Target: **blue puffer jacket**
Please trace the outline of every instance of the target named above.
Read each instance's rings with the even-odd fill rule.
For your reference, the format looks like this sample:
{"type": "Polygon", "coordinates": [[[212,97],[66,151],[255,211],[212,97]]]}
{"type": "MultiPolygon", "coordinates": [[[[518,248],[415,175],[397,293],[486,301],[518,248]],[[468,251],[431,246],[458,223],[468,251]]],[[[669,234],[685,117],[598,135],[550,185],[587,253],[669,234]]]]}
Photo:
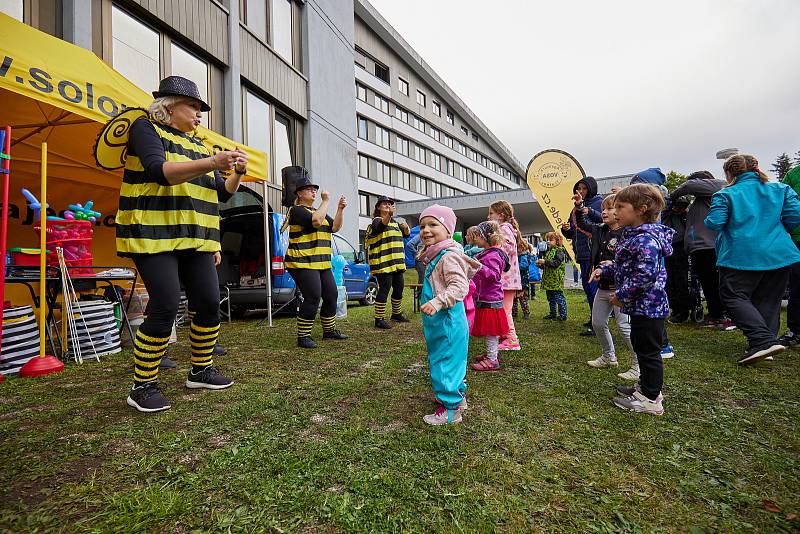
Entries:
{"type": "Polygon", "coordinates": [[[800,261],[800,252],[792,240],[789,232],[800,225],[800,201],[796,192],[785,184],[773,182],[761,183],[758,175],[751,171],[737,176],[735,182],[713,195],[709,212],[704,222],[708,228],[718,232],[716,240],[717,266],[734,269],[757,271],[773,270],[788,266],[800,261]]]}
{"type": "MultiPolygon", "coordinates": [[[[574,209],[570,216],[569,223],[569,230],[562,230],[562,234],[573,241],[572,245],[578,261],[588,261],[590,257],[590,234],[578,228],[574,209]]],[[[584,200],[584,206],[588,208],[588,212],[585,216],[593,223],[602,223],[602,197],[597,194],[598,188],[595,178],[589,176],[577,182],[573,189],[573,193],[577,192],[577,188],[582,182],[587,188],[588,192],[584,200]]]]}
{"type": "Polygon", "coordinates": [[[623,232],[622,239],[615,250],[615,261],[602,267],[604,276],[613,276],[616,288],[616,295],[622,306],[622,311],[627,314],[657,318],[667,317],[669,313],[669,304],[665,289],[667,275],[663,259],[672,254],[672,239],[676,231],[660,224],[644,224],[637,227],[627,227],[623,232]]]}

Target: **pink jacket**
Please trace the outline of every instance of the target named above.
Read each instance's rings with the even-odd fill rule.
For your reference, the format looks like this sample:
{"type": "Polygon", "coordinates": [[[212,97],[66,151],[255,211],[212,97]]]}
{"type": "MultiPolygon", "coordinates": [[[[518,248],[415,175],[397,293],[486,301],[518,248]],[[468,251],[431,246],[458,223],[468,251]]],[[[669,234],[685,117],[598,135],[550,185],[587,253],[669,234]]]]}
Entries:
{"type": "Polygon", "coordinates": [[[457,251],[453,250],[443,255],[431,273],[430,279],[434,296],[429,302],[434,306],[437,312],[444,308],[452,308],[457,302],[465,300],[469,290],[469,281],[482,266],[479,262],[457,251]]]}
{"type": "Polygon", "coordinates": [[[501,248],[509,256],[510,267],[509,271],[502,274],[502,283],[504,291],[515,290],[522,290],[516,241],[516,233],[513,226],[507,222],[500,225],[501,231],[507,242],[501,248]]]}

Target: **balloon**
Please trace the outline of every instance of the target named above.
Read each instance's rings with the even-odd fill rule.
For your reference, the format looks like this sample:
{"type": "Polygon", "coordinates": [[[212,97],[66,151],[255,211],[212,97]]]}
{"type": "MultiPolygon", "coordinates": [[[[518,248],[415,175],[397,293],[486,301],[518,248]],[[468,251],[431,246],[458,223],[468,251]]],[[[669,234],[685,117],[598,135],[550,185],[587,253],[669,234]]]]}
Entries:
{"type": "MultiPolygon", "coordinates": [[[[40,220],[41,216],[41,204],[37,198],[28,190],[22,187],[21,191],[23,195],[29,203],[29,207],[34,211],[34,220],[40,220]]],[[[49,204],[45,207],[49,208],[49,204]]]]}

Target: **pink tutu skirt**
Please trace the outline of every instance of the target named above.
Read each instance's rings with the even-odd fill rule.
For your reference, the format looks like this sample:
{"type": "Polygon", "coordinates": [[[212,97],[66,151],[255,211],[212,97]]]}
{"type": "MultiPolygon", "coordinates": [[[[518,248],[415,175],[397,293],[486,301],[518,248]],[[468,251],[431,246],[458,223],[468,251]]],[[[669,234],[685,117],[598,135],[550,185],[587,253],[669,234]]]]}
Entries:
{"type": "Polygon", "coordinates": [[[508,320],[504,309],[502,308],[477,308],[473,328],[471,332],[473,336],[503,336],[507,334],[509,330],[508,320]]]}

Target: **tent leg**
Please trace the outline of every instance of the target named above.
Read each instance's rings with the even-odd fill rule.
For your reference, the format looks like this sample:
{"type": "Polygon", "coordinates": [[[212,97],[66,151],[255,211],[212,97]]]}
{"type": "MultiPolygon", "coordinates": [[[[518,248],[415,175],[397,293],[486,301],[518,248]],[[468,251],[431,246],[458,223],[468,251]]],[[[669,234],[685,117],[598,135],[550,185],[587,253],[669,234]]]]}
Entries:
{"type": "Polygon", "coordinates": [[[267,194],[268,189],[266,181],[262,181],[262,193],[264,216],[264,229],[265,263],[266,285],[267,304],[268,314],[268,323],[269,327],[273,327],[272,308],[272,278],[271,274],[272,266],[272,258],[270,254],[270,239],[269,224],[270,220],[269,209],[267,194]]]}

